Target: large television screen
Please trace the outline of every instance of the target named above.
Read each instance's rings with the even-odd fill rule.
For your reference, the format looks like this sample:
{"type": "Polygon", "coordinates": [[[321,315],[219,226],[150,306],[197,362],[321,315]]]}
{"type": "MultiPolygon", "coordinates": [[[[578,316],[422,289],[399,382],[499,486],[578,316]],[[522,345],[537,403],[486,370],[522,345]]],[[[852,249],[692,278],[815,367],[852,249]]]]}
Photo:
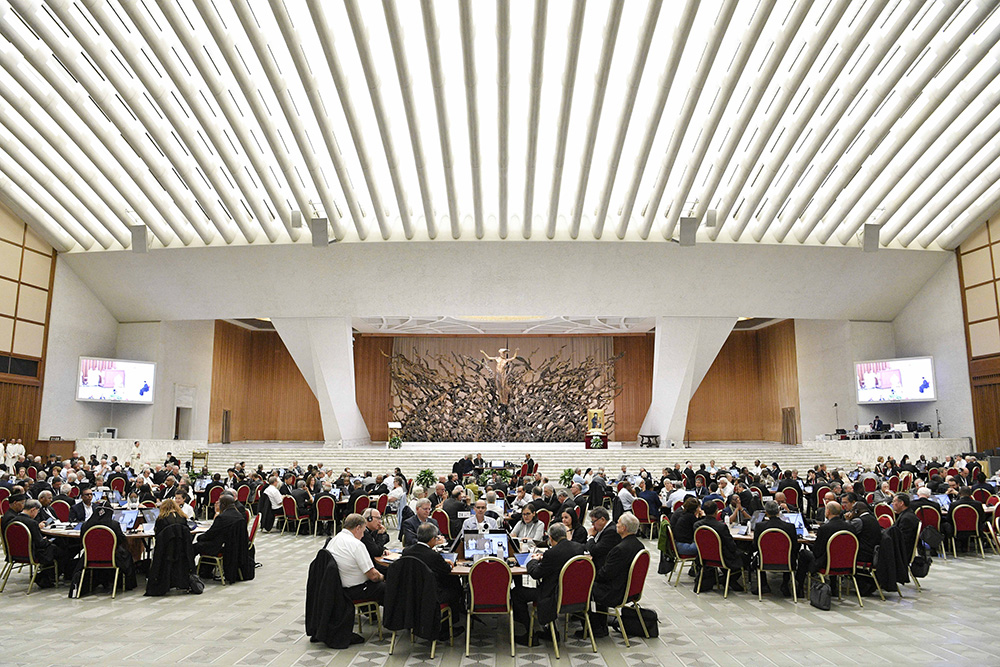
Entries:
{"type": "Polygon", "coordinates": [[[858,404],[866,404],[932,401],[937,399],[932,357],[918,357],[860,362],[855,363],[855,378],[858,404]]]}
{"type": "Polygon", "coordinates": [[[78,370],[76,400],[99,402],[149,404],[153,404],[156,363],[150,362],[81,357],[78,370]]]}

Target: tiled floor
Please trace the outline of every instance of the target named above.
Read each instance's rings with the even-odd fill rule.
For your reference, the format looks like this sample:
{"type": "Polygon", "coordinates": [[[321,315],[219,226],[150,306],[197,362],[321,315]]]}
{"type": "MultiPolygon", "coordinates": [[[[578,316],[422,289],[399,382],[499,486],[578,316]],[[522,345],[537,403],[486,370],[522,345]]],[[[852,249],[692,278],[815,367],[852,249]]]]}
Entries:
{"type": "Polygon", "coordinates": [[[453,648],[443,645],[431,661],[428,644],[400,641],[393,656],[388,656],[388,637],[340,652],[310,643],[304,632],[303,596],[308,565],[323,539],[265,534],[258,538],[258,559],[264,564],[254,581],[225,587],[209,581],[202,597],[178,593],[162,598],[143,598],[141,588],[112,599],[102,592],[77,600],[68,600],[66,586],[25,595],[27,576],[14,573],[0,600],[5,621],[0,626],[0,665],[175,664],[184,662],[221,665],[396,667],[655,667],[673,665],[718,665],[977,664],[998,664],[993,618],[1000,602],[999,556],[936,560],[918,595],[912,585],[905,587],[903,600],[894,594],[885,601],[866,597],[864,610],[848,597],[827,613],[787,599],[766,596],[762,602],[747,593],[731,594],[727,601],[717,592],[695,595],[685,573],[679,587],[667,586],[664,577],[651,572],[643,602],[660,613],[660,637],[648,640],[635,637],[629,650],[616,632],[598,642],[599,654],[590,653],[589,642],[570,638],[559,661],[547,644],[540,648],[517,647],[517,658],[510,658],[507,636],[492,617],[473,627],[471,656],[464,657],[464,634],[453,648]]]}

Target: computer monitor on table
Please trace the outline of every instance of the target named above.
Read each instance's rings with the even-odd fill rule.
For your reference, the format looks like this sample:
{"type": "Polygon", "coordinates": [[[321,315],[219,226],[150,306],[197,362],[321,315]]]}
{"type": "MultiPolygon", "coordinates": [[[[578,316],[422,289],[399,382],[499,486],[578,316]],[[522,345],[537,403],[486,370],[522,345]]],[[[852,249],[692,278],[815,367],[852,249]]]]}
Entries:
{"type": "Polygon", "coordinates": [[[140,510],[143,517],[145,524],[155,524],[156,520],[158,519],[160,510],[157,508],[144,508],[140,510]]]}
{"type": "Polygon", "coordinates": [[[139,514],[139,510],[123,510],[117,509],[113,511],[113,519],[119,523],[123,531],[126,532],[132,529],[137,521],[139,514]]]}
{"type": "Polygon", "coordinates": [[[198,479],[195,481],[194,490],[197,492],[203,492],[206,488],[210,480],[204,477],[198,479]]]}
{"type": "Polygon", "coordinates": [[[509,537],[505,531],[499,530],[485,533],[473,531],[467,531],[463,533],[464,555],[465,559],[475,559],[479,557],[491,556],[505,558],[510,554],[509,537]]]}
{"type": "Polygon", "coordinates": [[[782,519],[794,525],[797,533],[800,537],[805,535],[807,532],[802,513],[782,513],[782,519]]]}
{"type": "Polygon", "coordinates": [[[506,467],[506,462],[502,460],[492,460],[489,464],[489,468],[494,469],[502,469],[506,467]]]}
{"type": "Polygon", "coordinates": [[[947,494],[938,494],[933,496],[937,501],[943,510],[947,509],[951,503],[951,497],[947,494]]]}

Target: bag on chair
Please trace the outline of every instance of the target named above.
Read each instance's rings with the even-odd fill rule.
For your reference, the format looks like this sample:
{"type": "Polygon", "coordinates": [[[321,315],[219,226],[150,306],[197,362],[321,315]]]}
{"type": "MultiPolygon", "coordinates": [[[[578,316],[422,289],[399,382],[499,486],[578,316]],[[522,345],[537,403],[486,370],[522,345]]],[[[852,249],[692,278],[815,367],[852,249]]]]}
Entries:
{"type": "Polygon", "coordinates": [[[810,592],[810,604],[815,607],[821,610],[827,611],[831,609],[831,587],[829,583],[817,580],[813,582],[810,592]]]}

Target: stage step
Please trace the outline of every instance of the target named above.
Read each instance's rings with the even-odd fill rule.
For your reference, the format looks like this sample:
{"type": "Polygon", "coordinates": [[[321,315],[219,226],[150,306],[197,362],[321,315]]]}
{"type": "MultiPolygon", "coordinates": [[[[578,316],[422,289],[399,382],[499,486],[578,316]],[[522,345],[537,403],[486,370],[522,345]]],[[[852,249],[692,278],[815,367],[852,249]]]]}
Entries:
{"type": "MultiPolygon", "coordinates": [[[[784,446],[766,442],[751,447],[741,443],[732,446],[700,444],[690,448],[641,448],[634,446],[604,450],[584,450],[581,445],[567,448],[531,450],[542,474],[556,483],[565,468],[604,468],[608,473],[617,476],[623,464],[636,474],[642,466],[657,476],[664,467],[691,460],[694,466],[714,460],[719,468],[735,460],[740,466],[751,465],[757,459],[767,465],[776,461],[783,469],[796,468],[803,472],[815,465],[825,463],[830,468],[853,468],[856,463],[809,445],[784,446]]],[[[211,472],[222,472],[236,462],[244,461],[249,468],[262,463],[265,469],[290,467],[296,459],[303,467],[309,464],[323,463],[325,468],[340,471],[348,467],[355,473],[369,470],[377,474],[398,467],[409,477],[414,477],[419,470],[430,468],[437,475],[448,474],[463,452],[453,449],[435,450],[433,443],[423,443],[396,450],[375,447],[352,449],[340,449],[311,445],[298,447],[286,445],[209,445],[209,465],[211,472]]],[[[511,448],[494,449],[484,446],[468,452],[474,454],[481,453],[486,460],[515,459],[519,463],[525,453],[511,448]]]]}

